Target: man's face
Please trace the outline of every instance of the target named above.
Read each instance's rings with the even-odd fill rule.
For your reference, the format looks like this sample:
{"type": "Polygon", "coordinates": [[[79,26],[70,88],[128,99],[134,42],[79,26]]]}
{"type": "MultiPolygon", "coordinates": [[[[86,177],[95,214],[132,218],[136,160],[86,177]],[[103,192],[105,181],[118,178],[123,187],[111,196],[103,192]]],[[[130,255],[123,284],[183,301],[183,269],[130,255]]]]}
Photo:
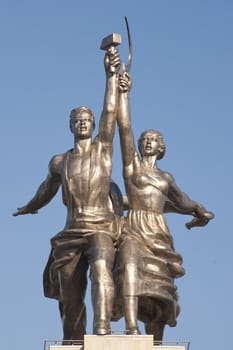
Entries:
{"type": "Polygon", "coordinates": [[[90,138],[92,135],[94,127],[93,122],[93,117],[86,111],[82,111],[82,112],[72,117],[71,120],[70,124],[71,130],[75,136],[76,136],[80,139],[83,139],[90,138]]]}
{"type": "Polygon", "coordinates": [[[158,139],[158,136],[154,133],[149,133],[149,132],[145,134],[140,141],[140,147],[142,155],[148,156],[152,156],[158,153],[160,146],[158,139]]]}

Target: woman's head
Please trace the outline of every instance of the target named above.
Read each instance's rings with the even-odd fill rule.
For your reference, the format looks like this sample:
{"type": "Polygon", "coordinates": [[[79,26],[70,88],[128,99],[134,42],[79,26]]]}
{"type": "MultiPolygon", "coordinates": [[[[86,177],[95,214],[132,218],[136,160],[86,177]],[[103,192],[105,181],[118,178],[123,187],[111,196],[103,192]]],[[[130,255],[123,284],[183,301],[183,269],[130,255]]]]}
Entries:
{"type": "Polygon", "coordinates": [[[164,154],[165,154],[166,148],[164,141],[163,136],[159,131],[154,130],[149,130],[143,131],[138,141],[138,146],[140,153],[142,156],[147,155],[156,155],[158,160],[162,158],[163,158],[164,154]]]}

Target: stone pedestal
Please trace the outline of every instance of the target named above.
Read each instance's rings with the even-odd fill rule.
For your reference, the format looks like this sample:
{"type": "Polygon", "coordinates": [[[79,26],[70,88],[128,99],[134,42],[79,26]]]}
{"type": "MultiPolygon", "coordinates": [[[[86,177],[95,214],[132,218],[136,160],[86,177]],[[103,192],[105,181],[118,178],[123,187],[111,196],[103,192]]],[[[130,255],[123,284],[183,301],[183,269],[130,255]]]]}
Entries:
{"type": "Polygon", "coordinates": [[[152,350],[153,342],[153,335],[139,335],[135,336],[131,335],[111,335],[103,336],[87,335],[84,339],[84,349],[87,350],[152,350]]]}
{"type": "Polygon", "coordinates": [[[107,335],[103,336],[91,335],[85,335],[84,340],[84,345],[50,345],[48,350],[187,350],[188,348],[187,346],[179,345],[165,345],[167,344],[159,345],[153,345],[153,336],[151,335],[107,335]]]}

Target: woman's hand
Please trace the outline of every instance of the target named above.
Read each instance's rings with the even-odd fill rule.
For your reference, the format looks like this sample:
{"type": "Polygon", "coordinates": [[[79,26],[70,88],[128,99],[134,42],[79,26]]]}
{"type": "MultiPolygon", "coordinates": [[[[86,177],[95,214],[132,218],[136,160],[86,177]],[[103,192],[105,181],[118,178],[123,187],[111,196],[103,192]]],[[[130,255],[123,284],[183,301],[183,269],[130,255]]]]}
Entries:
{"type": "Polygon", "coordinates": [[[119,88],[120,92],[129,92],[131,88],[132,84],[132,80],[128,72],[124,71],[119,75],[119,88]]]}

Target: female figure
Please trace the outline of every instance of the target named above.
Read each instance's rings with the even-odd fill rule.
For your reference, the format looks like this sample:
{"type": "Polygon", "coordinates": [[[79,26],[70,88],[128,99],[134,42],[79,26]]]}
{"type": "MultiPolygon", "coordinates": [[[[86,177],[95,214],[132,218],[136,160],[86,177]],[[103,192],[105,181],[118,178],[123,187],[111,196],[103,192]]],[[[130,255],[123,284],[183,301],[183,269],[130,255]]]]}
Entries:
{"type": "Polygon", "coordinates": [[[169,232],[163,213],[167,211],[193,215],[195,219],[186,227],[190,228],[195,225],[205,225],[213,217],[212,213],[206,212],[204,207],[192,200],[177,187],[172,175],[158,168],[157,161],[163,157],[165,152],[165,146],[161,132],[152,130],[143,132],[138,143],[141,158],[136,149],[131,124],[130,116],[129,93],[131,85],[131,77],[125,72],[119,77],[119,86],[120,94],[119,99],[118,122],[123,163],[123,172],[127,197],[125,205],[128,209],[128,214],[119,245],[119,254],[118,258],[119,268],[119,280],[127,334],[140,334],[138,327],[137,319],[145,323],[145,330],[147,334],[153,334],[155,340],[162,340],[164,327],[167,324],[171,326],[176,326],[176,318],[179,313],[178,298],[174,279],[183,276],[185,272],[182,266],[182,257],[175,251],[172,237],[169,232]]]}

